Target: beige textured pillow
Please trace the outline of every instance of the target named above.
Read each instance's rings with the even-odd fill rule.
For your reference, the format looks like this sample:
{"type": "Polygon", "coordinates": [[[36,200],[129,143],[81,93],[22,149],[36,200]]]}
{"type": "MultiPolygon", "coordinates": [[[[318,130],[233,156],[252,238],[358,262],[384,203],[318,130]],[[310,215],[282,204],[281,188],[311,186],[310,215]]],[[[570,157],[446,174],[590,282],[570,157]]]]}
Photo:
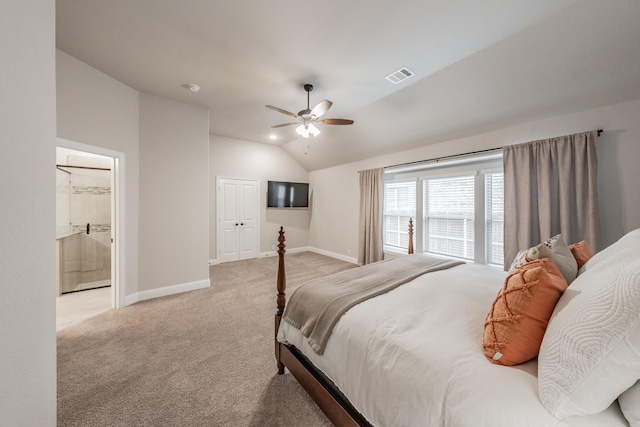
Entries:
{"type": "Polygon", "coordinates": [[[535,260],[521,266],[512,274],[507,277],[503,287],[498,294],[486,318],[484,328],[483,344],[485,355],[490,362],[509,366],[523,363],[537,356],[550,317],[558,300],[568,285],[551,258],[535,260]]]}
{"type": "Polygon", "coordinates": [[[510,268],[509,273],[513,273],[520,265],[537,259],[546,258],[551,258],[558,268],[569,285],[576,278],[578,268],[576,260],[570,249],[559,234],[527,250],[520,251],[514,260],[510,268]]]}

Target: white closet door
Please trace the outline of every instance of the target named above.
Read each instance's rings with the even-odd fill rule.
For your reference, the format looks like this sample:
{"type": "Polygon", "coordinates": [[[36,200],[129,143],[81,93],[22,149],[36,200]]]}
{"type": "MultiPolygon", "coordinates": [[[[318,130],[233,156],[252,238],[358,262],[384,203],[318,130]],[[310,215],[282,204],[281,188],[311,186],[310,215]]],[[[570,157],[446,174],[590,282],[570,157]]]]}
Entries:
{"type": "Polygon", "coordinates": [[[242,259],[257,258],[259,249],[259,182],[255,180],[247,180],[219,178],[218,183],[217,209],[218,217],[217,237],[218,243],[218,261],[222,263],[242,259]]]}
{"type": "Polygon", "coordinates": [[[218,262],[225,262],[238,260],[238,228],[239,224],[238,201],[238,184],[232,180],[224,179],[220,179],[218,187],[218,251],[218,262]]]}
{"type": "Polygon", "coordinates": [[[239,245],[239,258],[244,259],[257,258],[258,254],[258,243],[259,239],[258,230],[259,196],[258,185],[257,181],[244,181],[240,183],[242,196],[240,201],[241,205],[240,214],[240,228],[238,237],[239,245]]]}

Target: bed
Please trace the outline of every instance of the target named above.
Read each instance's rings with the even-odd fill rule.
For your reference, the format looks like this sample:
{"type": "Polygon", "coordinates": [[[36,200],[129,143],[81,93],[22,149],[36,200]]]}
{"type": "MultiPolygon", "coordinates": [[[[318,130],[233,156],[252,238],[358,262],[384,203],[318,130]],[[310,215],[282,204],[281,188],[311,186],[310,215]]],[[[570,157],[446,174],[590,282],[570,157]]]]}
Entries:
{"type": "MultiPolygon", "coordinates": [[[[640,230],[630,233],[614,245],[595,255],[580,269],[580,273],[557,303],[544,338],[539,358],[513,366],[490,363],[483,347],[483,331],[488,313],[508,274],[496,268],[472,264],[460,264],[426,273],[377,296],[356,304],[339,317],[320,353],[298,327],[285,320],[286,295],[284,231],[281,227],[279,241],[275,354],[280,375],[287,368],[325,413],[334,425],[416,426],[626,426],[640,420],[637,413],[640,407],[640,359],[640,260],[640,230]],[[569,340],[575,354],[561,346],[566,345],[565,330],[573,328],[571,321],[588,330],[584,343],[569,340]],[[593,302],[614,301],[589,312],[584,311],[593,302]],[[611,282],[612,295],[602,293],[601,282],[611,282]],[[608,321],[620,313],[624,320],[608,321]]],[[[337,280],[343,272],[331,277],[337,280]]]]}

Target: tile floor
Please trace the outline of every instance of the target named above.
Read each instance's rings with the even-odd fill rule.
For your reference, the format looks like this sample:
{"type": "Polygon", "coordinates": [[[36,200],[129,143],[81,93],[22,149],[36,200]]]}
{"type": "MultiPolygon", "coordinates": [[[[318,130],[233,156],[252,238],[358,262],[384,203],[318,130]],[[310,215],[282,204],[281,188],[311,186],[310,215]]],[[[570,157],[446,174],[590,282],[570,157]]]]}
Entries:
{"type": "Polygon", "coordinates": [[[56,298],[56,331],[60,330],[110,309],[111,309],[111,297],[112,287],[103,287],[105,288],[94,289],[78,292],[68,293],[56,298]]]}

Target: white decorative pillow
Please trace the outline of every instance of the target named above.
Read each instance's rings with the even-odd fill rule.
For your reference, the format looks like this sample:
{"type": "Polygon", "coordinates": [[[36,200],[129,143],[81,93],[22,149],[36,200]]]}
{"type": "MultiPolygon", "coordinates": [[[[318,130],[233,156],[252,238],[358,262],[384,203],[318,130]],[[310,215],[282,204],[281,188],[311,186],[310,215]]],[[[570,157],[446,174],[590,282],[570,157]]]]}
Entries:
{"type": "Polygon", "coordinates": [[[632,427],[640,427],[640,381],[620,395],[618,399],[623,414],[632,427]]]}
{"type": "Polygon", "coordinates": [[[540,350],[538,372],[540,400],[545,408],[557,418],[598,413],[605,409],[640,378],[640,256],[640,229],[628,234],[593,258],[596,262],[577,278],[560,299],[549,322],[540,350]]]}
{"type": "Polygon", "coordinates": [[[509,269],[510,274],[514,273],[520,266],[534,260],[544,258],[551,258],[558,268],[569,285],[576,278],[578,269],[576,260],[571,251],[559,234],[533,247],[526,250],[519,251],[509,269]]]}
{"type": "Polygon", "coordinates": [[[509,274],[513,274],[517,269],[528,262],[527,256],[529,249],[523,249],[518,252],[512,262],[508,271],[509,274]]]}

